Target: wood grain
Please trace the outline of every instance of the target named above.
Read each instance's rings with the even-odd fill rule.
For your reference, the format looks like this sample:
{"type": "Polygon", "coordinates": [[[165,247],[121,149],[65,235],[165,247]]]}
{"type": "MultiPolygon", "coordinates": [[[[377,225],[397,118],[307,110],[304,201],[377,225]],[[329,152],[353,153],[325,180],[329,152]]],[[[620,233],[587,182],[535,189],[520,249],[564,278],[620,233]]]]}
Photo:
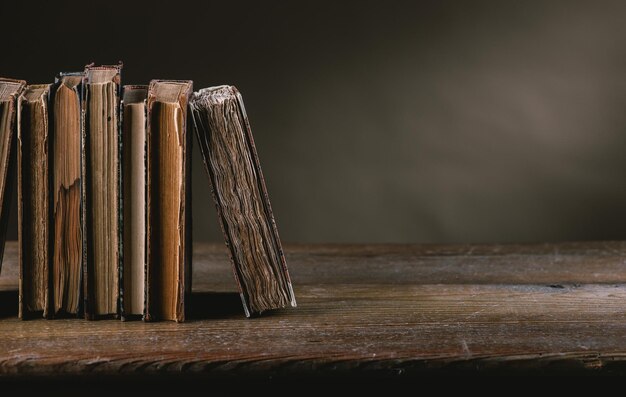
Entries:
{"type": "Polygon", "coordinates": [[[114,376],[182,374],[223,377],[243,374],[259,376],[341,374],[361,373],[400,376],[433,371],[557,372],[565,370],[589,373],[626,372],[626,242],[600,242],[533,245],[432,246],[384,245],[287,245],[285,250],[300,307],[280,310],[250,320],[244,317],[225,248],[220,245],[196,245],[194,255],[194,288],[191,317],[187,323],[159,322],[153,323],[107,320],[92,322],[77,319],[20,321],[16,318],[17,308],[8,308],[17,293],[17,246],[9,242],[0,283],[2,315],[0,319],[0,375],[30,375],[93,374],[114,376]]]}

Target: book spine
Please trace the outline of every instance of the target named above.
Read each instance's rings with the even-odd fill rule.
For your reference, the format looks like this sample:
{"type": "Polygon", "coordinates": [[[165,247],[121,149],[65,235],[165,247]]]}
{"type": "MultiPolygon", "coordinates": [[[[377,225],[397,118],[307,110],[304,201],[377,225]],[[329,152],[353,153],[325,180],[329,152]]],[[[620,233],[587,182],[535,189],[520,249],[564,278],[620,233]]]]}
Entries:
{"type": "Polygon", "coordinates": [[[183,257],[179,266],[179,283],[178,288],[180,305],[179,303],[177,318],[177,322],[185,322],[189,309],[187,303],[189,300],[191,292],[192,256],[192,233],[191,176],[192,136],[193,138],[192,130],[188,122],[189,102],[194,89],[191,83],[187,91],[181,99],[180,97],[181,109],[184,113],[182,130],[184,139],[183,154],[183,162],[182,169],[184,170],[183,191],[184,214],[180,217],[184,225],[183,231],[184,235],[182,239],[184,246],[182,252],[183,257]]]}
{"type": "Polygon", "coordinates": [[[144,300],[142,320],[147,321],[151,321],[148,317],[148,305],[149,297],[148,293],[149,283],[149,243],[149,192],[149,135],[149,117],[150,113],[148,107],[148,101],[147,97],[144,101],[144,108],[145,132],[146,130],[144,149],[144,198],[146,202],[145,204],[144,221],[145,228],[144,255],[144,300]]]}
{"type": "Polygon", "coordinates": [[[118,100],[116,105],[117,121],[117,160],[116,170],[117,174],[117,190],[118,194],[117,199],[118,210],[117,223],[118,254],[117,261],[117,278],[118,282],[117,289],[117,312],[116,314],[119,319],[123,319],[123,290],[124,242],[124,217],[123,172],[122,168],[123,162],[123,147],[122,130],[123,126],[122,113],[122,99],[121,70],[121,64],[120,67],[116,87],[116,93],[118,100]]]}
{"type": "Polygon", "coordinates": [[[23,194],[22,159],[23,155],[22,134],[22,121],[23,117],[22,112],[26,110],[23,109],[26,99],[20,96],[17,102],[17,173],[18,195],[17,199],[18,209],[18,237],[19,255],[18,259],[19,263],[18,290],[18,319],[24,319],[28,311],[25,305],[25,281],[26,273],[25,269],[24,248],[25,240],[24,242],[23,213],[24,211],[23,206],[24,192],[23,194]]]}
{"type": "Polygon", "coordinates": [[[81,133],[81,151],[80,149],[82,186],[81,195],[81,209],[82,219],[81,223],[82,233],[82,253],[83,275],[83,299],[84,315],[85,319],[90,320],[94,320],[94,299],[91,295],[94,288],[91,273],[91,260],[90,256],[92,251],[90,235],[91,225],[91,217],[89,216],[90,206],[88,201],[91,196],[90,169],[90,153],[88,146],[90,131],[86,121],[89,116],[87,111],[89,98],[89,83],[88,78],[86,75],[83,81],[82,112],[83,126],[81,133]]]}
{"type": "Polygon", "coordinates": [[[145,298],[143,321],[148,322],[156,320],[155,316],[152,315],[153,309],[153,288],[152,284],[153,274],[153,270],[151,264],[153,260],[152,245],[152,226],[151,221],[152,203],[150,197],[152,193],[152,186],[151,179],[153,163],[151,159],[153,149],[152,140],[152,118],[154,98],[149,88],[146,103],[146,193],[145,197],[146,201],[146,256],[145,279],[145,288],[144,292],[145,298]]]}
{"type": "Polygon", "coordinates": [[[124,132],[123,128],[124,122],[124,104],[123,97],[123,88],[120,93],[120,98],[118,114],[119,114],[118,125],[119,136],[118,149],[119,160],[118,161],[118,180],[120,181],[119,190],[119,220],[120,226],[119,233],[119,252],[118,275],[119,284],[118,285],[118,310],[120,321],[126,321],[128,315],[125,313],[124,300],[124,296],[125,290],[124,285],[125,281],[124,274],[124,226],[123,222],[124,206],[124,190],[122,166],[125,157],[123,141],[123,136],[124,132]]]}
{"type": "MultiPolygon", "coordinates": [[[[192,176],[193,131],[192,123],[189,123],[189,117],[185,117],[186,129],[186,135],[185,139],[186,143],[186,153],[185,160],[186,164],[185,179],[185,250],[185,256],[183,270],[184,271],[182,280],[184,284],[182,292],[183,294],[182,300],[183,304],[183,320],[188,317],[191,308],[192,274],[193,238],[192,233],[193,229],[192,224],[193,220],[192,213],[192,184],[191,180],[192,176]]],[[[187,115],[190,111],[190,105],[186,104],[187,115]]],[[[191,98],[192,92],[190,91],[187,96],[188,100],[191,98]]]]}
{"type": "MultiPolygon", "coordinates": [[[[51,289],[51,316],[72,316],[80,318],[84,316],[84,290],[83,286],[84,280],[86,249],[84,238],[84,210],[82,197],[85,195],[82,177],[83,169],[83,161],[82,154],[84,150],[84,144],[83,140],[85,124],[84,119],[84,72],[70,72],[68,73],[61,73],[55,78],[55,82],[51,95],[55,100],[51,99],[51,103],[56,101],[56,95],[65,77],[76,76],[81,78],[80,83],[72,88],[75,94],[80,108],[78,114],[79,119],[80,137],[79,149],[81,154],[80,157],[80,176],[76,182],[77,187],[80,199],[78,211],[78,225],[77,230],[69,230],[69,233],[76,232],[80,234],[81,247],[78,279],[77,286],[78,303],[76,309],[65,313],[63,309],[58,313],[57,304],[53,299],[55,291],[53,285],[51,289]]],[[[54,206],[54,196],[58,194],[54,181],[54,177],[51,178],[51,220],[55,225],[52,229],[53,233],[57,233],[56,226],[57,221],[58,221],[54,206]]],[[[55,152],[55,146],[59,140],[58,133],[60,132],[51,127],[51,146],[55,152]]],[[[55,162],[54,156],[51,156],[51,170],[55,170],[60,165],[55,162]]],[[[53,241],[51,253],[61,249],[63,247],[57,247],[53,241]]],[[[65,221],[64,217],[60,217],[60,223],[65,221]]],[[[54,113],[53,108],[49,113],[54,113]]],[[[53,234],[52,239],[57,238],[53,234]]],[[[58,120],[53,119],[55,124],[58,120]]],[[[51,268],[51,273],[55,270],[51,268]]]]}
{"type": "Polygon", "coordinates": [[[52,184],[53,180],[52,176],[53,164],[52,130],[53,122],[52,99],[51,95],[53,86],[51,83],[44,98],[46,111],[45,118],[48,128],[45,142],[47,157],[46,155],[48,173],[47,174],[47,195],[46,199],[47,215],[47,221],[46,225],[48,229],[48,237],[46,243],[48,252],[46,264],[47,264],[47,270],[45,273],[46,280],[45,303],[43,317],[47,319],[51,318],[54,311],[53,306],[53,300],[51,282],[52,284],[52,255],[54,247],[53,228],[52,220],[53,218],[53,205],[52,184]]]}
{"type": "Polygon", "coordinates": [[[8,79],[1,79],[4,81],[9,81],[15,83],[19,83],[19,88],[13,93],[8,102],[9,122],[9,135],[7,141],[8,153],[4,164],[0,164],[0,169],[3,174],[4,186],[0,186],[0,199],[2,199],[0,213],[0,272],[1,269],[5,246],[9,215],[11,204],[11,199],[15,183],[16,163],[16,140],[14,137],[17,126],[17,116],[16,111],[17,103],[17,99],[26,85],[24,81],[8,79]]]}
{"type": "MultiPolygon", "coordinates": [[[[48,135],[50,124],[49,100],[50,85],[46,85],[40,97],[30,103],[23,95],[17,101],[17,170],[18,192],[18,234],[19,256],[19,305],[18,314],[19,318],[24,319],[31,317],[31,308],[27,302],[26,291],[31,292],[33,288],[40,288],[40,285],[35,285],[35,279],[32,274],[32,270],[28,271],[27,266],[31,269],[42,263],[26,263],[27,258],[31,261],[35,260],[34,256],[25,254],[26,250],[42,249],[38,256],[39,260],[43,260],[43,279],[36,280],[43,283],[44,292],[42,314],[44,318],[48,318],[50,311],[50,263],[51,257],[50,218],[50,188],[49,167],[51,155],[50,142],[48,135]],[[39,191],[35,192],[25,189],[33,189],[32,171],[34,167],[41,167],[45,177],[45,185],[36,187],[39,191]],[[44,149],[43,156],[34,158],[31,150],[34,139],[43,140],[44,149]],[[42,205],[45,212],[44,219],[34,219],[33,205],[42,205]],[[32,136],[34,125],[42,126],[45,136],[41,137],[32,136]],[[43,250],[40,241],[33,241],[33,232],[43,236],[44,242],[43,250]],[[28,173],[29,186],[25,186],[25,173],[28,173]],[[41,105],[41,113],[35,113],[37,105],[41,105]],[[33,202],[33,200],[40,200],[43,195],[43,202],[33,202]],[[29,215],[24,215],[27,210],[29,215]]],[[[33,86],[35,90],[43,86],[33,86]]]]}
{"type": "MultiPolygon", "coordinates": [[[[120,307],[121,303],[120,292],[120,272],[123,252],[122,233],[121,183],[121,138],[120,115],[121,74],[122,64],[115,65],[95,66],[91,64],[85,67],[85,76],[83,94],[83,119],[84,125],[81,143],[81,169],[83,181],[83,192],[81,200],[83,211],[83,228],[84,308],[85,319],[94,320],[99,317],[111,316],[116,317],[121,317],[120,307]],[[114,145],[117,149],[116,164],[116,171],[117,181],[115,186],[100,186],[100,191],[94,193],[92,164],[91,141],[93,132],[90,120],[91,114],[91,104],[90,89],[93,83],[90,78],[90,71],[113,71],[115,74],[111,81],[115,86],[114,90],[116,98],[116,102],[114,106],[114,112],[116,132],[114,145]],[[95,195],[108,191],[113,188],[116,192],[117,216],[115,220],[116,224],[113,232],[118,241],[117,248],[117,256],[115,260],[116,278],[117,286],[115,308],[112,313],[96,313],[95,278],[96,266],[94,258],[94,243],[93,239],[94,229],[94,209],[92,201],[95,195]]],[[[111,290],[115,290],[115,286],[109,286],[111,290]]],[[[112,239],[115,236],[107,236],[112,239]]]]}
{"type": "MultiPolygon", "coordinates": [[[[85,291],[80,286],[84,285],[86,266],[86,258],[87,254],[86,249],[84,228],[86,216],[85,212],[86,208],[83,207],[86,190],[85,191],[86,186],[85,182],[81,177],[85,174],[81,174],[80,189],[81,194],[80,213],[80,219],[82,243],[82,252],[81,269],[83,270],[81,273],[81,279],[79,280],[79,306],[75,316],[79,317],[83,317],[85,312],[84,301],[85,291]]],[[[83,79],[79,87],[77,87],[77,93],[79,96],[79,103],[81,103],[80,117],[81,139],[81,152],[80,161],[81,173],[84,172],[85,160],[82,155],[85,149],[84,132],[86,127],[85,122],[85,109],[84,102],[86,94],[85,79],[84,72],[80,73],[83,79]]]]}
{"type": "MultiPolygon", "coordinates": [[[[133,113],[137,111],[137,105],[141,104],[144,134],[145,139],[146,119],[146,101],[145,97],[140,101],[133,99],[126,101],[126,95],[135,95],[133,91],[147,91],[147,86],[141,85],[127,85],[122,87],[120,106],[120,197],[121,201],[120,208],[121,222],[120,227],[121,235],[120,235],[122,258],[119,269],[120,289],[120,320],[125,321],[133,319],[142,319],[145,315],[145,288],[146,282],[145,278],[146,264],[145,255],[146,247],[145,240],[142,242],[134,240],[137,224],[133,221],[138,214],[130,211],[138,210],[132,206],[134,200],[132,187],[143,187],[144,191],[142,196],[145,201],[146,183],[146,140],[139,146],[134,145],[137,134],[132,128],[133,113]],[[131,173],[134,169],[134,158],[136,150],[140,150],[144,176],[141,183],[133,179],[131,173]],[[133,283],[142,283],[144,293],[141,298],[143,308],[141,313],[137,313],[133,307],[134,296],[133,283]],[[136,280],[135,266],[143,266],[141,272],[144,276],[143,281],[136,280]],[[136,258],[132,255],[138,249],[143,250],[143,260],[139,262],[133,262],[136,258]]],[[[142,224],[146,227],[146,211],[142,211],[144,219],[142,224]]],[[[144,238],[146,233],[144,228],[144,238]]]]}
{"type": "Polygon", "coordinates": [[[155,152],[152,120],[154,116],[154,107],[157,100],[154,90],[155,85],[164,82],[186,84],[185,91],[179,93],[178,104],[183,115],[182,120],[182,125],[179,131],[179,137],[183,143],[182,163],[175,165],[181,169],[183,181],[180,200],[182,205],[178,220],[179,226],[179,237],[182,247],[179,248],[178,266],[178,276],[176,290],[176,306],[174,316],[168,319],[178,322],[184,322],[186,318],[186,301],[190,292],[191,254],[192,250],[191,233],[191,217],[190,175],[191,165],[191,144],[188,135],[187,115],[193,86],[191,81],[169,80],[170,81],[154,80],[150,83],[147,102],[147,127],[146,131],[147,151],[147,176],[146,180],[147,216],[147,249],[146,286],[145,290],[146,296],[145,312],[144,321],[150,321],[161,320],[160,315],[156,313],[154,308],[158,293],[163,295],[163,291],[159,291],[154,288],[156,262],[154,250],[152,233],[156,226],[152,223],[163,221],[154,217],[155,205],[152,201],[152,179],[158,172],[159,164],[154,164],[161,159],[159,153],[155,152]]]}

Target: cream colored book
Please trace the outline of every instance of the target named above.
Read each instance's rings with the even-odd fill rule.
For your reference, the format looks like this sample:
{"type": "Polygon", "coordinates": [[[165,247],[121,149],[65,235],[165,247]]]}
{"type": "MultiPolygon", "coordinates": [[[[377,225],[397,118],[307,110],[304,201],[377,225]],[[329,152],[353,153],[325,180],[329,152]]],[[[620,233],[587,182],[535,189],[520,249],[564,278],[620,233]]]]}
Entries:
{"type": "Polygon", "coordinates": [[[147,169],[146,154],[147,119],[146,114],[147,86],[132,85],[123,87],[122,107],[122,143],[123,217],[123,259],[121,309],[122,318],[126,319],[143,316],[145,309],[146,257],[147,208],[146,199],[146,173],[147,169]]]}

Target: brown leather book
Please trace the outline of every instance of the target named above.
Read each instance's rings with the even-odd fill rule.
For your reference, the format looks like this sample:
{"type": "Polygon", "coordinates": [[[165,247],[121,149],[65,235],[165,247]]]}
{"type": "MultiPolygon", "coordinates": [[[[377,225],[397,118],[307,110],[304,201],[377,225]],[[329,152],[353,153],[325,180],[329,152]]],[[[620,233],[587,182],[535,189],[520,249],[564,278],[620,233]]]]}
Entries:
{"type": "Polygon", "coordinates": [[[121,108],[123,152],[122,156],[123,204],[123,267],[120,273],[122,278],[121,289],[121,319],[139,318],[143,316],[145,308],[146,240],[147,216],[146,189],[146,136],[147,128],[146,105],[148,86],[138,85],[128,85],[123,87],[123,92],[121,108]]]}
{"type": "Polygon", "coordinates": [[[213,194],[226,244],[229,249],[236,279],[239,286],[246,316],[290,305],[295,308],[296,302],[286,264],[249,123],[240,93],[231,85],[203,89],[194,94],[191,104],[191,111],[205,167],[210,179],[213,194]]]}
{"type": "Polygon", "coordinates": [[[3,256],[12,194],[15,181],[16,154],[14,137],[17,124],[17,99],[26,85],[25,81],[5,78],[0,78],[0,271],[3,256]]]}
{"type": "Polygon", "coordinates": [[[147,209],[148,213],[147,250],[146,321],[163,319],[181,322],[185,320],[185,302],[191,289],[191,145],[192,141],[187,130],[188,103],[192,90],[192,81],[153,80],[149,85],[147,104],[147,156],[148,160],[147,173],[147,209]]]}
{"type": "Polygon", "coordinates": [[[80,315],[82,308],[81,299],[83,244],[81,202],[82,191],[81,178],[81,154],[83,121],[82,106],[83,72],[63,73],[57,77],[51,97],[53,117],[52,140],[52,203],[53,241],[51,286],[52,302],[50,311],[52,316],[80,315]]]}
{"type": "Polygon", "coordinates": [[[20,253],[19,300],[19,317],[23,319],[39,314],[48,317],[50,313],[50,270],[52,246],[50,192],[51,153],[50,142],[50,95],[52,84],[29,85],[19,97],[18,102],[18,233],[20,253]]]}
{"type": "Polygon", "coordinates": [[[83,190],[83,220],[84,306],[85,318],[92,319],[107,316],[115,316],[119,315],[120,266],[122,255],[121,164],[121,144],[119,104],[122,64],[110,66],[86,65],[84,84],[84,125],[82,142],[84,146],[82,166],[83,190]]]}

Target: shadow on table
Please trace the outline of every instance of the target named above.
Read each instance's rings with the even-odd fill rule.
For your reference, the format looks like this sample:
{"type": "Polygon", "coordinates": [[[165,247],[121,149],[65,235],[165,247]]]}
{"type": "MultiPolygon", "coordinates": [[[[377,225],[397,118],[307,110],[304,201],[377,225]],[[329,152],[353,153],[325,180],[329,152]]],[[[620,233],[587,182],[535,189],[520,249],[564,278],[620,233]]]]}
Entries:
{"type": "Polygon", "coordinates": [[[192,292],[190,299],[190,305],[188,315],[188,319],[192,321],[196,320],[229,318],[234,316],[241,317],[244,315],[241,299],[238,293],[234,292],[192,292]]]}
{"type": "MultiPolygon", "coordinates": [[[[239,318],[244,318],[244,312],[241,300],[239,294],[235,292],[192,292],[189,304],[188,320],[221,319],[234,317],[239,318]]],[[[0,291],[0,319],[18,316],[18,301],[19,303],[18,291],[0,291]]],[[[263,316],[269,316],[273,312],[266,312],[263,316]]]]}
{"type": "Polygon", "coordinates": [[[0,291],[0,318],[14,317],[18,315],[18,291],[0,291]]]}

